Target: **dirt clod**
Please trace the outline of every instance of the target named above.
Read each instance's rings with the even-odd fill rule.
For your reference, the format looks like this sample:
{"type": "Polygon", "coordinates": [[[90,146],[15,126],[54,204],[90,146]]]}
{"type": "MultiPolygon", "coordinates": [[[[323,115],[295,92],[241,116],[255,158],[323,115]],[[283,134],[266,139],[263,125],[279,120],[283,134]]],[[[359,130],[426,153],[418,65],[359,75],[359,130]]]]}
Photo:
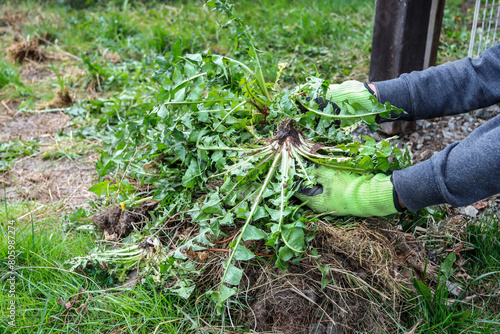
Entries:
{"type": "Polygon", "coordinates": [[[307,324],[311,324],[311,308],[315,306],[301,295],[301,291],[295,291],[289,287],[283,287],[275,290],[269,297],[261,299],[254,306],[255,317],[257,320],[256,330],[261,331],[272,330],[277,329],[282,332],[287,333],[307,334],[309,332],[307,324]]]}
{"type": "Polygon", "coordinates": [[[10,59],[19,63],[23,63],[27,60],[31,60],[37,62],[42,62],[48,59],[48,57],[44,50],[40,46],[40,41],[36,38],[29,40],[21,40],[23,41],[13,43],[7,50],[7,53],[10,59]]]}
{"type": "Polygon", "coordinates": [[[115,53],[111,52],[109,52],[105,53],[105,56],[104,56],[107,61],[112,63],[115,64],[121,63],[122,61],[119,55],[115,53]]]}
{"type": "Polygon", "coordinates": [[[67,89],[63,89],[65,90],[59,90],[54,97],[49,103],[50,108],[51,107],[65,107],[69,106],[73,103],[73,99],[67,89]]]}
{"type": "Polygon", "coordinates": [[[113,206],[89,218],[91,220],[102,230],[106,232],[112,239],[117,239],[125,237],[135,229],[142,227],[146,221],[150,219],[149,211],[154,209],[158,203],[150,200],[141,204],[139,208],[130,210],[124,210],[119,206],[113,206]]]}

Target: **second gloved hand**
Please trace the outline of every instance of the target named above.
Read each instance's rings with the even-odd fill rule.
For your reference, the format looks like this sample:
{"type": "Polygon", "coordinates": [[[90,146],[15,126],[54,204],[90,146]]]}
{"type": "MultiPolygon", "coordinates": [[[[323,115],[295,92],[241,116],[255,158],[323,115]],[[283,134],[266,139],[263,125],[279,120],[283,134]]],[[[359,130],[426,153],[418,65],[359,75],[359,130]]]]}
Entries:
{"type": "Polygon", "coordinates": [[[342,216],[350,215],[362,217],[379,216],[384,216],[392,214],[398,211],[395,206],[392,183],[389,176],[382,174],[365,174],[361,175],[321,166],[313,171],[313,173],[318,183],[314,186],[309,188],[305,187],[299,189],[294,195],[303,202],[307,201],[306,205],[316,212],[321,213],[331,212],[333,215],[342,216]]]}
{"type": "MultiPolygon", "coordinates": [[[[341,102],[345,101],[350,104],[356,103],[362,106],[365,110],[369,111],[372,110],[372,106],[373,104],[371,98],[373,95],[369,92],[364,83],[358,81],[350,80],[351,81],[346,81],[340,84],[331,84],[328,89],[326,96],[326,99],[340,106],[341,102]]],[[[354,109],[348,105],[349,110],[354,114],[354,109]]]]}

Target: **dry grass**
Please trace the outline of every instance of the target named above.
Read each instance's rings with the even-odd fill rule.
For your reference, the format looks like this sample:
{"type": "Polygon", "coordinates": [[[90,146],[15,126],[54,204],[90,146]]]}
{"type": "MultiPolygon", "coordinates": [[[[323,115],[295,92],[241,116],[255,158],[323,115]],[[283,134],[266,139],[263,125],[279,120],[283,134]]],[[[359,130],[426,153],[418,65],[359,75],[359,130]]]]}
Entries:
{"type": "Polygon", "coordinates": [[[5,195],[3,189],[0,189],[0,196],[15,202],[26,200],[35,201],[43,203],[54,203],[62,200],[73,205],[83,205],[96,196],[87,189],[96,182],[97,178],[93,164],[97,158],[96,153],[77,161],[62,159],[56,162],[52,160],[43,160],[42,157],[26,157],[18,160],[8,173],[0,174],[0,180],[5,186],[5,195]]]}
{"type": "Polygon", "coordinates": [[[7,49],[7,54],[11,60],[19,63],[23,63],[28,60],[31,60],[37,62],[41,62],[46,61],[49,57],[47,53],[41,48],[39,39],[35,38],[28,40],[24,40],[17,42],[12,43],[7,49]]]}
{"type": "Polygon", "coordinates": [[[46,141],[58,131],[66,126],[71,118],[67,115],[59,112],[55,113],[29,114],[19,114],[0,118],[0,142],[5,142],[16,139],[24,140],[28,140],[32,138],[38,138],[42,141],[46,141]]]}
{"type": "Polygon", "coordinates": [[[67,107],[73,104],[74,102],[72,97],[70,94],[68,89],[63,89],[65,90],[57,90],[56,94],[52,100],[45,106],[53,108],[62,107],[67,107]]]}

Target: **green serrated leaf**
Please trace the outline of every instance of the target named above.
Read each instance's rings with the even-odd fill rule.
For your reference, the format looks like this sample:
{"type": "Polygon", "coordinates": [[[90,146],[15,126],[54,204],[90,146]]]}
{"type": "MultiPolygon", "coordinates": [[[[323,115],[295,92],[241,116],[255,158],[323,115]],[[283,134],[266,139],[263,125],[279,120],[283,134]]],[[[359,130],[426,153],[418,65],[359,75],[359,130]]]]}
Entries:
{"type": "Polygon", "coordinates": [[[101,196],[109,196],[117,191],[118,191],[118,187],[115,185],[110,181],[104,181],[99,183],[95,184],[89,188],[89,191],[94,192],[96,195],[101,196]]]}
{"type": "Polygon", "coordinates": [[[182,40],[180,37],[174,44],[172,47],[173,62],[176,62],[181,59],[182,55],[182,40]]]}
{"type": "Polygon", "coordinates": [[[223,210],[221,206],[221,200],[219,197],[218,193],[211,193],[208,198],[208,200],[204,204],[202,208],[203,212],[217,215],[221,215],[223,214],[223,210]]]}
{"type": "Polygon", "coordinates": [[[261,206],[259,206],[256,210],[253,216],[253,220],[256,221],[268,216],[267,215],[266,210],[261,206]]]}
{"type": "Polygon", "coordinates": [[[229,225],[233,225],[234,223],[233,217],[232,213],[227,213],[221,221],[220,219],[220,224],[225,226],[229,225]]]}
{"type": "Polygon", "coordinates": [[[162,105],[159,109],[157,113],[159,117],[163,119],[164,118],[168,115],[168,111],[164,105],[162,105]]]}
{"type": "Polygon", "coordinates": [[[182,185],[187,188],[193,188],[196,182],[196,178],[199,174],[198,171],[199,169],[198,164],[196,160],[192,159],[189,166],[184,175],[182,178],[182,185]]]}
{"type": "Polygon", "coordinates": [[[234,258],[239,261],[247,261],[255,257],[255,254],[250,251],[249,249],[242,245],[238,245],[237,249],[235,251],[234,258]]]}
{"type": "Polygon", "coordinates": [[[240,282],[242,277],[243,271],[243,270],[238,268],[235,266],[231,264],[230,263],[227,269],[227,273],[225,278],[225,282],[231,285],[239,285],[240,282]]]}
{"type": "Polygon", "coordinates": [[[278,256],[281,261],[289,261],[293,256],[294,255],[292,250],[288,247],[287,246],[283,246],[279,249],[278,256]]]}
{"type": "Polygon", "coordinates": [[[265,239],[266,237],[266,233],[265,233],[260,229],[252,225],[248,225],[242,237],[244,241],[254,240],[258,240],[265,239]]]}

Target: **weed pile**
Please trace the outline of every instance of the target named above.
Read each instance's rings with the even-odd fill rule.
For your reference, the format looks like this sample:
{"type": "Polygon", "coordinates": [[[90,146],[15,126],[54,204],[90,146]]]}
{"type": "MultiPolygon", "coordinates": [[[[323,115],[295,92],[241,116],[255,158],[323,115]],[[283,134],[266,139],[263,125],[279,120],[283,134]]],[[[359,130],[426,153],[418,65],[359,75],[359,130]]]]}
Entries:
{"type": "MultiPolygon", "coordinates": [[[[251,56],[249,64],[207,51],[196,54],[182,54],[182,40],[177,41],[166,56],[157,58],[159,68],[152,78],[160,87],[156,106],[147,114],[139,114],[135,120],[120,123],[121,130],[112,141],[107,142],[97,167],[100,176],[114,174],[122,180],[116,183],[112,177],[90,188],[95,194],[114,198],[121,204],[91,218],[95,224],[106,232],[106,239],[111,240],[127,237],[129,245],[122,249],[101,250],[71,261],[73,269],[99,265],[108,268],[123,281],[131,268],[139,269],[139,275],[150,278],[170,293],[186,299],[196,290],[215,306],[215,313],[232,321],[233,305],[247,304],[260,330],[278,329],[290,333],[312,326],[334,326],[350,331],[380,324],[381,332],[397,322],[396,310],[402,289],[394,275],[395,257],[386,238],[365,228],[332,228],[325,224],[320,227],[317,217],[292,198],[299,184],[312,185],[316,181],[311,172],[318,165],[358,174],[378,172],[387,173],[408,165],[409,155],[390,144],[389,140],[376,141],[369,137],[355,137],[352,133],[361,123],[375,129],[376,116],[387,117],[403,112],[389,104],[381,104],[373,97],[362,104],[339,101],[339,105],[328,103],[330,82],[311,76],[304,85],[291,89],[281,88],[280,78],[287,65],[281,64],[273,84],[265,81],[259,55],[252,38],[231,4],[224,1],[213,0],[205,3],[215,14],[222,27],[230,27],[239,41],[238,47],[251,56]],[[141,194],[133,183],[153,185],[154,193],[141,194]],[[154,224],[148,223],[153,214],[143,206],[150,200],[154,201],[154,224]]],[[[97,69],[91,82],[101,85],[108,80],[97,69]]]]}
{"type": "MultiPolygon", "coordinates": [[[[348,226],[336,225],[332,221],[322,220],[310,224],[309,228],[315,231],[315,237],[310,241],[311,252],[298,261],[289,265],[286,271],[276,267],[262,242],[254,241],[242,243],[246,247],[252,249],[262,260],[253,259],[241,265],[244,274],[239,284],[235,301],[227,304],[226,315],[232,323],[246,326],[260,332],[305,333],[316,332],[356,333],[361,332],[384,333],[396,331],[404,316],[403,311],[412,295],[412,270],[424,270],[428,250],[410,234],[404,233],[383,220],[373,219],[365,222],[348,226]]],[[[224,271],[221,262],[226,256],[228,246],[239,232],[232,230],[232,236],[219,241],[213,240],[214,247],[199,251],[191,249],[183,250],[182,254],[196,266],[191,269],[198,275],[189,277],[190,286],[195,287],[200,295],[208,293],[218,284],[224,271]]],[[[129,223],[127,233],[134,229],[137,233],[146,222],[141,213],[156,204],[148,201],[141,209],[130,212],[119,207],[113,207],[91,219],[108,235],[118,232],[124,225],[112,225],[112,221],[121,223],[126,219],[129,223]]],[[[163,239],[164,249],[174,254],[179,246],[194,235],[199,235],[199,230],[188,223],[180,223],[175,219],[165,225],[165,229],[175,229],[173,236],[163,239]]],[[[180,285],[174,279],[163,281],[163,287],[182,295],[189,287],[180,285]]],[[[436,268],[432,263],[423,272],[431,277],[436,268]]],[[[152,249],[151,241],[143,241],[144,249],[152,249]]],[[[101,262],[112,269],[113,261],[101,262]]]]}

